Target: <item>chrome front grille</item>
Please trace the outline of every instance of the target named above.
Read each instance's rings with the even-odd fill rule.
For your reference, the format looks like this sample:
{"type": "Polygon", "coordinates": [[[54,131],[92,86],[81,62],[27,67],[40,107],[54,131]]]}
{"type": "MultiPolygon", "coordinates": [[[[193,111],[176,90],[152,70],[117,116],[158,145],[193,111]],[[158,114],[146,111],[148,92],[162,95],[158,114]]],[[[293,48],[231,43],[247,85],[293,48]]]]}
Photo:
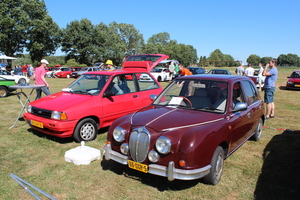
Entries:
{"type": "Polygon", "coordinates": [[[129,143],[130,153],[132,159],[137,162],[142,162],[147,158],[148,150],[149,152],[150,135],[148,131],[148,130],[143,127],[139,127],[141,128],[134,129],[131,134],[130,137],[129,143]]]}

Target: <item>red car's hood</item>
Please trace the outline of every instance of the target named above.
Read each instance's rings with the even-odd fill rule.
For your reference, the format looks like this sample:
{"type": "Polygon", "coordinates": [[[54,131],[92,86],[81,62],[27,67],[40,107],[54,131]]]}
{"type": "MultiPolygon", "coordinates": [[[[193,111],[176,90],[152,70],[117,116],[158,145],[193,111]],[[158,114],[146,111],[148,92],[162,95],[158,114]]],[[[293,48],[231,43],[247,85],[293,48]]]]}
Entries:
{"type": "Polygon", "coordinates": [[[178,108],[166,107],[157,107],[155,108],[144,111],[138,112],[132,116],[131,121],[133,126],[147,126],[157,131],[165,131],[169,130],[189,127],[203,125],[216,122],[224,119],[224,116],[219,114],[205,112],[201,111],[182,109],[178,108]],[[180,117],[184,115],[184,118],[180,117]]]}
{"type": "Polygon", "coordinates": [[[44,109],[56,111],[65,111],[67,108],[77,106],[80,102],[84,103],[88,102],[89,99],[92,99],[96,97],[96,96],[87,95],[75,94],[70,93],[66,92],[59,92],[54,94],[53,94],[34,101],[29,104],[32,105],[32,106],[44,109]]]}

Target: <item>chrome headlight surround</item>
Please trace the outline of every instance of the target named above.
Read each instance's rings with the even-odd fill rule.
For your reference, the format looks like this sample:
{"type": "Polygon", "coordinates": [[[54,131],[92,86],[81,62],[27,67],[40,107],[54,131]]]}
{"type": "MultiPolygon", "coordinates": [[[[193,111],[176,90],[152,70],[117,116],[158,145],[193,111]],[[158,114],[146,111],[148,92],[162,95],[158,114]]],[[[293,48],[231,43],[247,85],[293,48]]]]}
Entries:
{"type": "Polygon", "coordinates": [[[154,162],[152,163],[156,163],[159,159],[160,158],[159,154],[155,151],[151,151],[148,153],[148,157],[149,161],[154,162]]]}
{"type": "Polygon", "coordinates": [[[123,143],[120,147],[121,154],[122,153],[125,155],[127,155],[129,151],[129,147],[127,143],[123,143]]]}
{"type": "Polygon", "coordinates": [[[115,140],[115,141],[119,142],[123,142],[125,139],[125,131],[124,129],[120,127],[116,127],[113,132],[113,137],[115,140]]]}
{"type": "Polygon", "coordinates": [[[295,83],[291,81],[287,81],[287,84],[293,84],[295,83]]]}
{"type": "Polygon", "coordinates": [[[167,138],[163,136],[162,136],[158,138],[155,144],[155,146],[158,152],[162,154],[166,154],[170,152],[171,148],[171,143],[170,139],[167,138]]]}

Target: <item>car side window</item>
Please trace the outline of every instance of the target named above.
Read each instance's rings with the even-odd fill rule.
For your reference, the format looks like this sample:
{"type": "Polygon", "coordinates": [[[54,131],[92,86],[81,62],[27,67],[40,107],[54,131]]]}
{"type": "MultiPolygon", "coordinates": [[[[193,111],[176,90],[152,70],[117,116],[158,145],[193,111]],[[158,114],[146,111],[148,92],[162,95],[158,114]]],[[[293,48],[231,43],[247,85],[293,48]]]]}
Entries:
{"type": "Polygon", "coordinates": [[[157,83],[148,73],[137,73],[136,75],[138,82],[140,92],[141,91],[149,90],[154,89],[160,88],[159,87],[159,85],[157,83]],[[148,75],[147,78],[147,80],[141,80],[140,77],[142,74],[144,75],[148,75]]]}
{"type": "Polygon", "coordinates": [[[134,92],[136,92],[136,87],[135,87],[132,74],[125,74],[127,75],[121,74],[123,75],[119,75],[115,76],[111,84],[112,86],[110,90],[114,92],[116,96],[117,95],[120,95],[129,93],[134,92]]]}
{"type": "Polygon", "coordinates": [[[236,104],[241,102],[242,103],[246,102],[244,100],[243,93],[241,87],[241,83],[239,82],[235,82],[237,83],[234,83],[233,87],[232,96],[233,108],[234,108],[236,104]]]}
{"type": "Polygon", "coordinates": [[[254,84],[252,84],[248,81],[243,81],[243,85],[246,97],[247,104],[249,105],[258,100],[258,95],[256,90],[253,85],[254,84]]]}

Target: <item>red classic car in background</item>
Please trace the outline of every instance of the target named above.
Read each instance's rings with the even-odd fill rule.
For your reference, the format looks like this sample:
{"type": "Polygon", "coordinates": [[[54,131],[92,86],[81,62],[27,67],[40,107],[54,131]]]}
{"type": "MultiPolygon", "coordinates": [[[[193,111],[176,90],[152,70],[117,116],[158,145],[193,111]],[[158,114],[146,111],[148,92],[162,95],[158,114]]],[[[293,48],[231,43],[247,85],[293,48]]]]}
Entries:
{"type": "Polygon", "coordinates": [[[65,68],[60,71],[55,73],[55,77],[62,78],[69,78],[71,77],[73,72],[82,70],[82,67],[68,67],[70,68],[65,68]]]}
{"type": "Polygon", "coordinates": [[[294,71],[291,75],[292,76],[287,77],[288,79],[287,83],[286,84],[286,89],[300,89],[300,70],[298,70],[294,71]]]}
{"type": "Polygon", "coordinates": [[[146,55],[135,55],[127,58],[123,65],[123,70],[107,71],[96,71],[88,72],[82,75],[67,87],[60,92],[47,96],[35,101],[31,102],[28,107],[28,112],[24,114],[24,118],[32,128],[47,134],[63,138],[73,136],[76,141],[89,141],[95,139],[100,128],[108,126],[116,119],[127,114],[137,110],[152,103],[151,95],[158,95],[162,90],[161,86],[149,72],[158,63],[169,56],[161,54],[148,54],[146,55]],[[138,77],[147,72],[152,79],[148,81],[140,81],[138,77]]]}
{"type": "Polygon", "coordinates": [[[224,160],[250,138],[258,141],[261,136],[264,119],[264,104],[252,80],[248,77],[227,75],[193,75],[178,78],[168,85],[157,98],[153,97],[154,101],[151,105],[118,119],[110,126],[107,137],[107,143],[104,149],[104,156],[106,160],[113,160],[136,170],[165,177],[170,181],[175,179],[188,180],[203,178],[206,183],[215,185],[220,181],[223,170],[224,160]]]}

